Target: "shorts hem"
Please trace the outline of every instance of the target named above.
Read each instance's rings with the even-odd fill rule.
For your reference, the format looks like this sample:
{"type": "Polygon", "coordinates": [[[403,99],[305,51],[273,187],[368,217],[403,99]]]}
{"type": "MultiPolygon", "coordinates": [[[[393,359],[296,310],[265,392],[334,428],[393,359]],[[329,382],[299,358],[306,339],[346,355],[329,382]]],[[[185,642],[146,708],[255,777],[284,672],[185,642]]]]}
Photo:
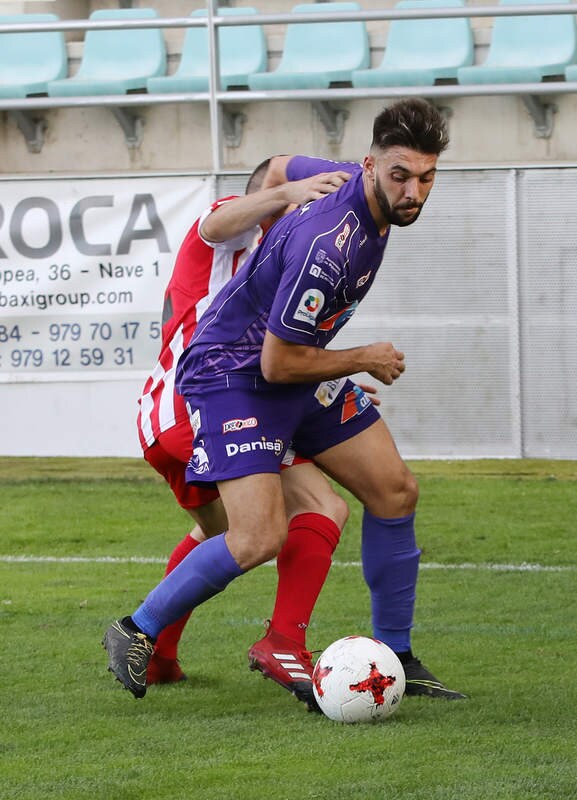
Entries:
{"type": "Polygon", "coordinates": [[[201,488],[209,486],[214,486],[219,482],[231,480],[257,474],[280,474],[281,466],[280,461],[278,465],[275,469],[269,465],[262,465],[254,464],[247,466],[246,470],[234,470],[222,476],[215,476],[213,475],[205,480],[196,476],[190,479],[187,472],[186,478],[188,484],[199,486],[197,487],[201,488]]]}
{"type": "Polygon", "coordinates": [[[296,448],[301,455],[310,459],[313,459],[320,454],[333,447],[348,441],[358,434],[363,432],[382,419],[380,414],[373,405],[366,407],[363,413],[350,420],[344,425],[337,428],[333,437],[327,437],[326,441],[322,442],[318,448],[311,449],[300,446],[300,443],[295,442],[296,448]]]}

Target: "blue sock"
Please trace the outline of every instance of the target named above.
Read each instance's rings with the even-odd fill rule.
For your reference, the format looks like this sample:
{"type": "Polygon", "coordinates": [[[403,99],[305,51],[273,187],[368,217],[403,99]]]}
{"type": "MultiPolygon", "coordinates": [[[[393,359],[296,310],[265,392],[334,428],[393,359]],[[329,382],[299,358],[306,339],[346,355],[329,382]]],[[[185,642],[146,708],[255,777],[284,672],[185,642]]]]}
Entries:
{"type": "Polygon", "coordinates": [[[373,633],[374,637],[384,642],[396,652],[410,651],[411,644],[410,633],[412,625],[420,551],[416,546],[414,527],[414,514],[400,518],[382,519],[374,516],[365,509],[362,530],[362,553],[363,573],[371,594],[373,633]]]}
{"type": "Polygon", "coordinates": [[[168,625],[180,618],[185,612],[189,611],[223,590],[232,580],[243,573],[228,549],[223,533],[202,543],[192,550],[174,570],[168,574],[156,588],[151,591],[142,604],[131,617],[139,629],[154,639],[168,625]]]}

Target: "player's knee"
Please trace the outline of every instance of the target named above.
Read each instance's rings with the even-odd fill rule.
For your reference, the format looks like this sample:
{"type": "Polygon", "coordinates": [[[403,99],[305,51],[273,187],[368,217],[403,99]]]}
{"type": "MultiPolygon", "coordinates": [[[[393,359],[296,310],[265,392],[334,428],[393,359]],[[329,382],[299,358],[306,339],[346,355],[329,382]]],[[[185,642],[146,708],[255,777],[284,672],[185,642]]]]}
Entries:
{"type": "Polygon", "coordinates": [[[258,530],[245,530],[241,528],[230,528],[227,534],[227,541],[230,552],[241,568],[246,571],[273,559],[277,556],[286,540],[287,533],[286,528],[270,526],[258,530]]]}
{"type": "Polygon", "coordinates": [[[419,496],[419,488],[417,480],[411,472],[407,470],[404,482],[404,487],[403,491],[404,497],[404,505],[411,510],[407,513],[412,513],[416,508],[419,496]]]}
{"type": "Polygon", "coordinates": [[[296,486],[287,484],[285,492],[285,502],[288,515],[291,519],[301,514],[316,513],[331,519],[342,532],[349,515],[349,509],[346,502],[323,478],[321,483],[316,483],[305,487],[302,483],[296,486]]]}
{"type": "Polygon", "coordinates": [[[327,514],[336,524],[340,531],[342,531],[350,515],[350,510],[345,500],[334,491],[331,500],[331,504],[330,513],[327,514]]]}
{"type": "Polygon", "coordinates": [[[419,489],[417,480],[407,468],[403,468],[386,480],[373,495],[372,499],[366,504],[367,509],[376,516],[383,518],[392,518],[410,515],[416,510],[419,494],[419,489]]]}
{"type": "Polygon", "coordinates": [[[256,560],[258,564],[262,564],[273,559],[277,556],[286,540],[286,535],[282,536],[278,535],[269,537],[265,540],[258,540],[253,547],[253,556],[256,560]]]}

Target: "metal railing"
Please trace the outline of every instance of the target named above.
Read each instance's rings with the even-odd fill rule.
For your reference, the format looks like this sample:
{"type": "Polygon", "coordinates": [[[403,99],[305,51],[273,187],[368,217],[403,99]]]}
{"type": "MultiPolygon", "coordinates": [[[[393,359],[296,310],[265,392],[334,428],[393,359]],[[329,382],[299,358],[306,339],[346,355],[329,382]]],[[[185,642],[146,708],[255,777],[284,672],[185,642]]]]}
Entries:
{"type": "Polygon", "coordinates": [[[515,83],[354,88],[221,91],[219,83],[219,60],[217,31],[220,26],[235,26],[347,21],[376,21],[409,19],[480,18],[509,16],[554,15],[577,14],[577,3],[564,4],[503,6],[499,5],[469,8],[385,9],[377,11],[359,11],[262,14],[219,16],[216,12],[217,0],[207,0],[207,17],[183,17],[111,20],[70,20],[66,21],[0,24],[0,33],[23,33],[28,32],[137,29],[160,29],[206,27],[209,41],[209,90],[205,92],[163,94],[151,93],[64,97],[30,97],[19,99],[0,98],[0,109],[12,113],[15,117],[30,149],[37,152],[41,148],[45,123],[31,112],[60,108],[89,107],[108,107],[113,109],[124,131],[129,147],[139,144],[139,116],[130,110],[136,107],[167,104],[209,103],[213,172],[222,170],[224,140],[232,147],[238,143],[244,115],[227,110],[228,105],[268,101],[310,101],[315,105],[330,141],[338,141],[342,135],[345,114],[333,105],[333,101],[423,96],[433,101],[461,97],[516,95],[522,98],[534,122],[536,136],[546,138],[551,135],[554,106],[540,98],[577,92],[577,81],[553,81],[534,83],[515,83]]]}

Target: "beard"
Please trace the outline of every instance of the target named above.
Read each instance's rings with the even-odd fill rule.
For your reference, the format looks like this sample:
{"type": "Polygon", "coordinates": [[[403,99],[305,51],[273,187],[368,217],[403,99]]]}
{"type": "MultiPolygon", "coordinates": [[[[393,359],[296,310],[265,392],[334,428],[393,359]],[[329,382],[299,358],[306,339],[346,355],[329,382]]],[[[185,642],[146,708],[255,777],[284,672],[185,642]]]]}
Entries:
{"type": "Polygon", "coordinates": [[[376,174],[373,186],[376,200],[380,210],[385,218],[390,224],[401,227],[407,226],[415,222],[418,218],[424,204],[414,203],[401,203],[391,207],[386,195],[379,184],[376,174]],[[410,211],[412,216],[408,212],[410,211]]]}

